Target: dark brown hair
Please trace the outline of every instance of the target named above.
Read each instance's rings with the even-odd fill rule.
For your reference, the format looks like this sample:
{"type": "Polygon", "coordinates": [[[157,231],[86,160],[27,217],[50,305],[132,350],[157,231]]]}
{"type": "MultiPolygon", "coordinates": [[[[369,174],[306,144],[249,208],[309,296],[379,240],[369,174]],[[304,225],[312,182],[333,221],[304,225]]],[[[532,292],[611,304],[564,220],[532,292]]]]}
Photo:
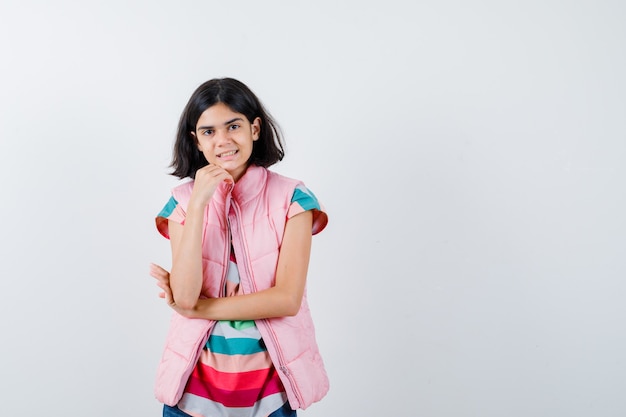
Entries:
{"type": "Polygon", "coordinates": [[[205,110],[218,103],[222,103],[228,106],[234,112],[243,114],[251,124],[258,116],[261,120],[260,136],[253,144],[253,148],[249,163],[264,167],[268,167],[282,160],[284,156],[283,138],[279,127],[257,97],[246,85],[239,81],[231,78],[221,78],[210,80],[202,84],[194,91],[184,109],[180,118],[175,141],[171,166],[173,170],[171,174],[182,179],[187,177],[194,178],[197,170],[209,164],[197,146],[196,139],[191,133],[195,131],[198,120],[205,110]]]}

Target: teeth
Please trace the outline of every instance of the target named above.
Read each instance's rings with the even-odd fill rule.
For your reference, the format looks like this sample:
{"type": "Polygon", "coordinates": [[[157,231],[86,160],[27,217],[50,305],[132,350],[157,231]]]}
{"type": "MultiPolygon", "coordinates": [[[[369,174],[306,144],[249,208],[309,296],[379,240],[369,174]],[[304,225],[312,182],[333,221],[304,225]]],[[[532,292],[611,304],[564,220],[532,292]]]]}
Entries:
{"type": "Polygon", "coordinates": [[[221,157],[225,157],[233,155],[236,153],[236,150],[234,150],[232,151],[220,154],[219,156],[221,157]]]}

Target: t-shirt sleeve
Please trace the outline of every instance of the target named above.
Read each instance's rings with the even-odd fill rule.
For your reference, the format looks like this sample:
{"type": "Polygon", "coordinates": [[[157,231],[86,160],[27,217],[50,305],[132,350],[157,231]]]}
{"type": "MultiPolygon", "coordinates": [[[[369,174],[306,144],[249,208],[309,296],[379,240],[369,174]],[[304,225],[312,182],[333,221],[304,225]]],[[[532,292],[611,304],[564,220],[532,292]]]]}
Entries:
{"type": "Polygon", "coordinates": [[[185,212],[181,206],[176,199],[172,196],[165,205],[161,211],[160,211],[155,220],[157,229],[165,238],[169,239],[168,221],[171,220],[184,225],[185,216],[185,212]]]}
{"type": "Polygon", "coordinates": [[[314,235],[322,231],[327,226],[328,218],[324,208],[315,195],[308,188],[301,184],[295,188],[287,216],[288,219],[303,212],[311,210],[313,214],[312,234],[314,235]]]}

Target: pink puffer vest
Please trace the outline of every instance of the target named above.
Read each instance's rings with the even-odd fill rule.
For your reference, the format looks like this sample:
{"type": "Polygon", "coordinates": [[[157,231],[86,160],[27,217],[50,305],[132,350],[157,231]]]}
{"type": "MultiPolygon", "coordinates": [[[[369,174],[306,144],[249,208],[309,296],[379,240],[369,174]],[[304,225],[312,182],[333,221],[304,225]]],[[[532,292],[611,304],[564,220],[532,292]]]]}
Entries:
{"type": "MultiPolygon", "coordinates": [[[[204,277],[202,297],[222,297],[226,267],[229,255],[228,222],[231,226],[232,240],[237,259],[241,281],[241,287],[244,293],[251,293],[271,287],[274,282],[279,251],[287,219],[287,214],[295,188],[300,182],[256,166],[250,166],[244,175],[233,187],[223,183],[216,191],[205,212],[203,248],[203,273],[204,277]]],[[[295,316],[257,320],[257,325],[286,390],[290,405],[295,409],[304,409],[325,396],[330,386],[322,359],[319,353],[305,291],[300,310],[295,316]]],[[[185,385],[215,322],[201,319],[188,319],[178,314],[173,313],[163,355],[158,368],[155,393],[158,400],[170,406],[177,404],[183,393],[185,385]]],[[[194,185],[192,181],[175,187],[172,195],[185,211],[194,185]]],[[[314,210],[313,235],[324,229],[327,222],[326,213],[314,210]]]]}

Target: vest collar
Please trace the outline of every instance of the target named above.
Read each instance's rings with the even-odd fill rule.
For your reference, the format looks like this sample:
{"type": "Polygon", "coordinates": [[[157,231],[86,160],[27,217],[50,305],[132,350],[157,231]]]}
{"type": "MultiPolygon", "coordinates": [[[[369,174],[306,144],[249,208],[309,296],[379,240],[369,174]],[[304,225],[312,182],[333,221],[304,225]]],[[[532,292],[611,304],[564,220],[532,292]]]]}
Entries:
{"type": "Polygon", "coordinates": [[[222,182],[218,188],[219,194],[223,202],[227,199],[228,194],[231,194],[232,198],[239,204],[245,203],[253,199],[259,195],[262,190],[267,178],[267,171],[265,168],[254,165],[250,165],[242,177],[233,185],[222,182]]]}

